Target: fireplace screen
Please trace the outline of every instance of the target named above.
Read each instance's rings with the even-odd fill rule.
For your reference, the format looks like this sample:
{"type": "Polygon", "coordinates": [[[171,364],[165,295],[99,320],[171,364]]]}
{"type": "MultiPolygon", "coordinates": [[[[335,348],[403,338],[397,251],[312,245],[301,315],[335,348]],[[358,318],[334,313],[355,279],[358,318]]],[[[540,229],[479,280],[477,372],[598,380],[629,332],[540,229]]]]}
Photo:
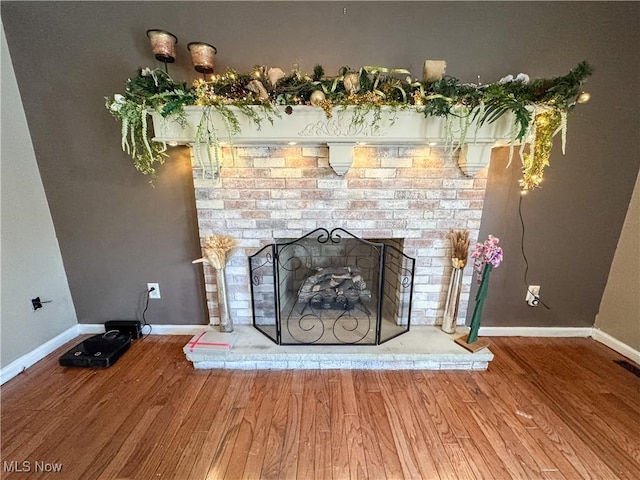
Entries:
{"type": "Polygon", "coordinates": [[[333,345],[373,345],[382,343],[408,331],[410,326],[415,260],[401,252],[402,239],[368,240],[361,239],[342,229],[318,229],[296,240],[282,240],[266,246],[249,258],[254,327],[280,345],[308,345],[312,344],[333,345]]]}

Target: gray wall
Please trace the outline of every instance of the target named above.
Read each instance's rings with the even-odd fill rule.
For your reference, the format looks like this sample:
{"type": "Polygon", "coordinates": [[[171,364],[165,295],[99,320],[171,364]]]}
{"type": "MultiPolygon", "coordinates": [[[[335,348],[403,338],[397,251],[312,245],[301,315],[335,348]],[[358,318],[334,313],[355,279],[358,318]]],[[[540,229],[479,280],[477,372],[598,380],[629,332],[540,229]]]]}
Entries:
{"type": "Polygon", "coordinates": [[[19,98],[18,89],[2,28],[1,35],[1,89],[2,99],[1,122],[1,211],[2,224],[1,237],[1,270],[0,369],[77,324],[75,312],[56,235],[39,173],[23,108],[19,98]],[[32,307],[31,299],[39,296],[43,300],[53,301],[35,312],[32,307]]]}
{"type": "Polygon", "coordinates": [[[499,235],[506,250],[505,264],[494,272],[483,325],[593,326],[638,169],[637,143],[639,98],[634,92],[640,81],[636,48],[640,41],[637,24],[640,7],[637,3],[561,2],[254,2],[2,2],[2,10],[8,41],[80,323],[94,323],[138,316],[146,281],[160,282],[163,299],[153,302],[149,319],[155,323],[206,323],[200,270],[189,261],[200,256],[188,161],[184,150],[162,167],[155,189],[134,170],[120,149],[119,126],[103,108],[103,96],[122,90],[123,83],[138,67],[154,65],[145,31],[149,28],[164,28],[179,36],[178,61],[169,68],[175,79],[195,79],[185,44],[191,41],[207,41],[218,47],[218,71],[230,66],[242,71],[260,64],[289,68],[295,61],[307,72],[320,62],[330,75],[343,65],[358,67],[364,64],[408,68],[418,76],[425,58],[448,60],[448,73],[466,81],[492,82],[509,73],[527,72],[532,78],[562,75],[584,58],[593,64],[597,72],[587,85],[593,99],[571,115],[566,157],[556,147],[543,189],[528,196],[523,207],[527,229],[526,244],[530,266],[529,283],[541,284],[543,297],[552,310],[526,307],[518,216],[517,164],[506,171],[504,153],[496,153],[490,172],[482,234],[499,235]]]}

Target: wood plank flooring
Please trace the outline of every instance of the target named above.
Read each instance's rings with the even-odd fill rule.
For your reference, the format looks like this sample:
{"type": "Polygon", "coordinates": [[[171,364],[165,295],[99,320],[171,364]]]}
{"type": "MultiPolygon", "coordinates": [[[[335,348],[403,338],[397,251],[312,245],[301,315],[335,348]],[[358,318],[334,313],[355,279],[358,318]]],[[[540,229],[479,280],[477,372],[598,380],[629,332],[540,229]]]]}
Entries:
{"type": "Polygon", "coordinates": [[[308,370],[304,371],[194,371],[181,352],[189,337],[153,336],[136,341],[114,367],[102,370],[58,367],[57,358],[70,344],[1,387],[1,478],[6,479],[285,479],[442,479],[640,479],[640,378],[613,362],[623,357],[590,339],[491,338],[495,359],[486,372],[308,370]]]}

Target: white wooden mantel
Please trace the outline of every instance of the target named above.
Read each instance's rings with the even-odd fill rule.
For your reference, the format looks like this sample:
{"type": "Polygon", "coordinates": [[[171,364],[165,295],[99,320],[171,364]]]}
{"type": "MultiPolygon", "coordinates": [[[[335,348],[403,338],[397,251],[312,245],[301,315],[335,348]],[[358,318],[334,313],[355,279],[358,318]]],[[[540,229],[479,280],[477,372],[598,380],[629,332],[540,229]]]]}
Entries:
{"type": "MultiPolygon", "coordinates": [[[[321,108],[309,106],[293,106],[291,114],[285,113],[285,107],[278,107],[281,115],[273,118],[273,125],[265,118],[259,127],[239,110],[235,109],[242,131],[231,138],[224,118],[213,109],[209,110],[211,123],[215,128],[220,141],[231,141],[234,146],[266,146],[296,144],[313,146],[327,145],[329,149],[329,163],[338,175],[344,175],[349,169],[353,161],[353,150],[355,146],[423,145],[446,145],[447,129],[452,127],[453,138],[459,137],[459,123],[456,118],[448,127],[446,119],[439,117],[427,117],[415,108],[383,111],[381,120],[374,125],[372,113],[362,122],[353,122],[353,108],[334,108],[332,118],[328,119],[321,108]]],[[[458,164],[464,175],[473,176],[490,163],[491,148],[509,143],[514,123],[512,115],[504,115],[495,122],[478,127],[473,122],[467,129],[466,142],[458,151],[458,164]]],[[[174,145],[179,144],[193,146],[205,108],[198,106],[185,106],[186,123],[182,125],[172,118],[166,119],[156,112],[151,110],[154,129],[154,140],[174,145]]]]}

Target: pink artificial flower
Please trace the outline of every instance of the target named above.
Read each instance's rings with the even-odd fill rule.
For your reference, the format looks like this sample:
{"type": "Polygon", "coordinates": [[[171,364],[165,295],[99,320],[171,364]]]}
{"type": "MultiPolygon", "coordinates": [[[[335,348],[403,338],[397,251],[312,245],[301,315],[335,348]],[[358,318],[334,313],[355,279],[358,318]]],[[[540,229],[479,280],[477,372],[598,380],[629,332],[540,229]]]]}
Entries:
{"type": "Polygon", "coordinates": [[[477,284],[481,283],[483,271],[486,264],[490,264],[494,268],[499,267],[503,259],[503,252],[502,248],[498,246],[499,242],[499,238],[489,235],[488,236],[484,243],[477,243],[474,252],[472,252],[471,257],[475,259],[474,264],[474,269],[477,275],[477,284]]]}

